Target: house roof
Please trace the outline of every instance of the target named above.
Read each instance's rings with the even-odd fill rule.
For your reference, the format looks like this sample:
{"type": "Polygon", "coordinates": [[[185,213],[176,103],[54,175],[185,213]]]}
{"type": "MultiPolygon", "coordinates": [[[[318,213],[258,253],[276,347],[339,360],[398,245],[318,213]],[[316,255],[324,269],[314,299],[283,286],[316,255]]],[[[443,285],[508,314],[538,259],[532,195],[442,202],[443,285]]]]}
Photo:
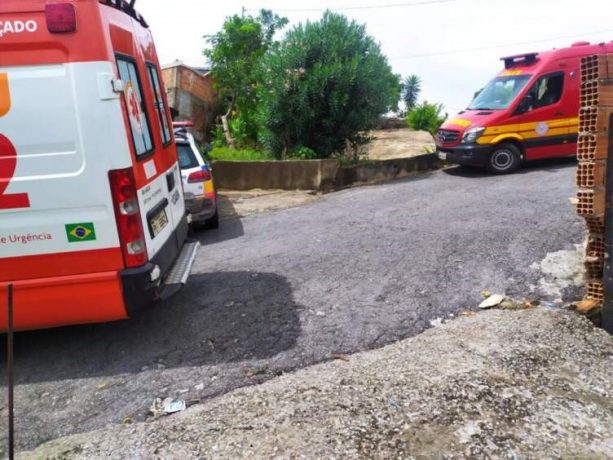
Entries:
{"type": "Polygon", "coordinates": [[[203,76],[207,76],[210,72],[210,68],[206,67],[196,67],[190,66],[186,64],[181,60],[176,60],[171,63],[167,64],[161,66],[162,69],[168,69],[176,67],[183,67],[191,70],[203,76]]]}

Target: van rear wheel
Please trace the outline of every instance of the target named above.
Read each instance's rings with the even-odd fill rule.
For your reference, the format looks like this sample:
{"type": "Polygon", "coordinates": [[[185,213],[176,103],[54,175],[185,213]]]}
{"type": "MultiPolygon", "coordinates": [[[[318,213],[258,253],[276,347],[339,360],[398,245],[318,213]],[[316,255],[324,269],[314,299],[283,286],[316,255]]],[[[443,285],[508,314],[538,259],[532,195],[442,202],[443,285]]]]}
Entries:
{"type": "Polygon", "coordinates": [[[488,170],[496,174],[507,174],[513,172],[519,168],[521,161],[521,153],[518,147],[509,143],[504,143],[497,146],[490,158],[487,166],[488,170]]]}
{"type": "Polygon", "coordinates": [[[204,226],[202,226],[206,229],[217,229],[219,226],[219,216],[218,209],[216,209],[215,215],[209,219],[205,221],[204,226]]]}

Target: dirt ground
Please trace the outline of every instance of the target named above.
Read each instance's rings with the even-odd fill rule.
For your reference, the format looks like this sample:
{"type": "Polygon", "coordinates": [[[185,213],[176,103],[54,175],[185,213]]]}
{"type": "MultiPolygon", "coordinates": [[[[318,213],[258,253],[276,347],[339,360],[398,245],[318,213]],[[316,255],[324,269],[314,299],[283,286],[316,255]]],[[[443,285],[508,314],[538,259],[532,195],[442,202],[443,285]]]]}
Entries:
{"type": "Polygon", "coordinates": [[[371,134],[375,138],[371,144],[367,147],[368,154],[368,158],[372,160],[380,160],[409,157],[415,156],[434,151],[435,147],[434,140],[430,133],[423,131],[416,131],[408,129],[394,129],[373,131],[371,134]]]}
{"type": "MultiPolygon", "coordinates": [[[[311,191],[260,190],[260,189],[245,191],[238,191],[224,190],[220,191],[219,202],[220,216],[226,218],[245,217],[249,215],[289,208],[309,203],[320,198],[321,194],[311,191]]],[[[417,156],[434,150],[435,146],[432,136],[428,132],[422,131],[416,131],[408,129],[393,129],[372,131],[371,135],[375,138],[367,148],[369,160],[381,160],[417,156]]]]}
{"type": "Polygon", "coordinates": [[[314,201],[321,197],[321,194],[312,191],[294,190],[296,191],[276,190],[264,190],[256,189],[247,191],[237,191],[223,190],[219,192],[219,209],[221,220],[225,219],[245,217],[249,215],[289,208],[309,203],[314,201]]]}
{"type": "Polygon", "coordinates": [[[56,440],[20,457],[27,458],[406,458],[613,458],[613,338],[575,313],[539,308],[520,311],[490,311],[442,324],[418,336],[380,349],[350,356],[338,355],[331,361],[276,378],[264,384],[234,391],[183,412],[146,423],[115,425],[99,431],[56,440]]]}

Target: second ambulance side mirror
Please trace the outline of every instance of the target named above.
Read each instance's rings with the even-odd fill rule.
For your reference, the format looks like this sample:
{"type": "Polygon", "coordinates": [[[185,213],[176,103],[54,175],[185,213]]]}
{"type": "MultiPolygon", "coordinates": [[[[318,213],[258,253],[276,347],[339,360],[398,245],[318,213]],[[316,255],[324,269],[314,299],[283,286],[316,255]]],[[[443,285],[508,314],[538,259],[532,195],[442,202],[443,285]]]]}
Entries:
{"type": "Polygon", "coordinates": [[[531,110],[533,106],[534,102],[534,98],[532,94],[527,94],[523,98],[518,105],[516,111],[515,109],[515,114],[522,114],[527,112],[531,110]]]}

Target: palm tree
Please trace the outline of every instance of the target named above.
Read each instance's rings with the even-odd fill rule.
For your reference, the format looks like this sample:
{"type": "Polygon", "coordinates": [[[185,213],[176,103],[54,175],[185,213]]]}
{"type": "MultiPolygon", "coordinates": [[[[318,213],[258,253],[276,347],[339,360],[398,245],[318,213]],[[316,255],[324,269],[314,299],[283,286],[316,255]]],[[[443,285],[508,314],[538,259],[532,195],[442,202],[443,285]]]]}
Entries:
{"type": "Polygon", "coordinates": [[[402,85],[402,98],[406,106],[406,111],[409,112],[416,105],[419,94],[421,91],[421,79],[417,75],[413,74],[408,76],[403,80],[402,85]]]}

